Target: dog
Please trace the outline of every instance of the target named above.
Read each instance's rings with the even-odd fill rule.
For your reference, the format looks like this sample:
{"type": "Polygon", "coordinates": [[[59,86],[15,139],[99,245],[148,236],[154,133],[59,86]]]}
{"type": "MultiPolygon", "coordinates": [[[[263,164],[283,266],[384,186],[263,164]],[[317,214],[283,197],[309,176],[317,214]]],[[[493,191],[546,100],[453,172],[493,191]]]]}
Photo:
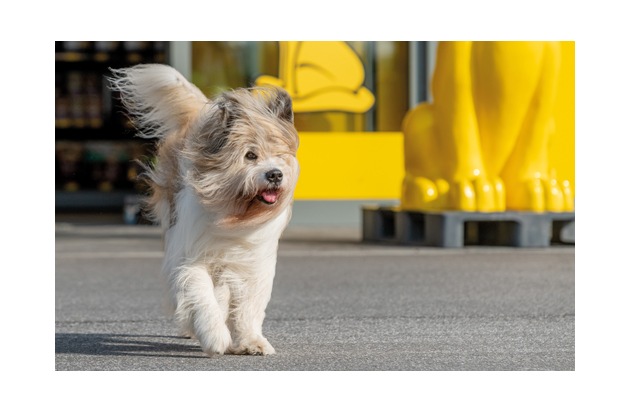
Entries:
{"type": "Polygon", "coordinates": [[[109,87],[120,94],[120,99],[141,137],[157,139],[157,159],[154,165],[148,166],[145,175],[150,187],[150,195],[147,203],[149,216],[162,226],[165,252],[161,271],[167,280],[173,313],[183,335],[197,338],[202,349],[209,356],[227,354],[270,355],[276,351],[263,335],[262,327],[275,273],[279,238],[290,220],[294,193],[299,171],[296,154],[300,140],[294,126],[291,96],[280,87],[239,89],[224,92],[210,99],[172,67],[160,64],[140,64],[135,66],[112,70],[109,87]]]}

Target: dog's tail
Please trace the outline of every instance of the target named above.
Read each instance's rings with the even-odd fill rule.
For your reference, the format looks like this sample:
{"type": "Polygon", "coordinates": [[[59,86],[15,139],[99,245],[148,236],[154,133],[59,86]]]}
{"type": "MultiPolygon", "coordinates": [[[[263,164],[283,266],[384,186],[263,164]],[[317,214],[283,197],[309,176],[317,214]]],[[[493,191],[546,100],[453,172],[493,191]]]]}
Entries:
{"type": "Polygon", "coordinates": [[[112,90],[120,92],[122,102],[129,112],[131,118],[141,137],[148,138],[163,138],[175,131],[186,127],[198,114],[201,109],[208,101],[205,95],[176,70],[170,66],[159,64],[139,64],[128,68],[110,69],[113,76],[108,78],[112,90]]]}

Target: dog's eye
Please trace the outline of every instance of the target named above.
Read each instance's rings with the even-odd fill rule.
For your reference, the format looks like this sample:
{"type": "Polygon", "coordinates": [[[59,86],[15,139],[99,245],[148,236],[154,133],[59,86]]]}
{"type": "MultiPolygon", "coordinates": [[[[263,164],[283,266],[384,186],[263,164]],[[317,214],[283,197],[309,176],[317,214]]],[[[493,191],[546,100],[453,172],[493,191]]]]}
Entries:
{"type": "Polygon", "coordinates": [[[255,160],[259,157],[256,154],[250,151],[248,152],[247,152],[245,157],[249,160],[255,160]]]}

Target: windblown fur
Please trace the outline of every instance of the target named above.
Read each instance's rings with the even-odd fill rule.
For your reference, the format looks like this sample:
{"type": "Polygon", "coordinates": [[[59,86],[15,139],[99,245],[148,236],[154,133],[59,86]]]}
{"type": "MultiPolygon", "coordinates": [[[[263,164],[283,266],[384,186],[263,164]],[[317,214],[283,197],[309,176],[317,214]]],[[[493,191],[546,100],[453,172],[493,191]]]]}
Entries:
{"type": "Polygon", "coordinates": [[[118,91],[142,137],[158,139],[157,163],[146,172],[152,192],[148,205],[151,216],[164,228],[165,254],[162,271],[169,281],[170,294],[175,316],[185,334],[196,336],[206,354],[270,354],[276,352],[262,334],[262,326],[275,272],[278,240],[290,218],[293,193],[298,175],[296,155],[298,138],[293,122],[291,99],[281,88],[239,89],[223,93],[211,100],[173,68],[163,65],[150,64],[115,70],[111,79],[112,89],[118,91]]]}

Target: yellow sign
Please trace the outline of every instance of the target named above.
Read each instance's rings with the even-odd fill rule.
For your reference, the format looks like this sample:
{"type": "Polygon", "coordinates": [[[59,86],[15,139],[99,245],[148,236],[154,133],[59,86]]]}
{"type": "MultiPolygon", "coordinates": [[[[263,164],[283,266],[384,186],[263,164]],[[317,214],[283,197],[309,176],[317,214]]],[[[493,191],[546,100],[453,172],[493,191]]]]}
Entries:
{"type": "Polygon", "coordinates": [[[293,108],[296,113],[326,111],[341,111],[355,113],[364,113],[374,105],[374,96],[368,89],[362,86],[365,78],[364,68],[360,59],[345,42],[309,42],[289,41],[280,43],[279,48],[280,61],[279,78],[265,75],[259,77],[256,81],[256,85],[270,85],[282,87],[288,91],[293,100],[293,108]]]}

